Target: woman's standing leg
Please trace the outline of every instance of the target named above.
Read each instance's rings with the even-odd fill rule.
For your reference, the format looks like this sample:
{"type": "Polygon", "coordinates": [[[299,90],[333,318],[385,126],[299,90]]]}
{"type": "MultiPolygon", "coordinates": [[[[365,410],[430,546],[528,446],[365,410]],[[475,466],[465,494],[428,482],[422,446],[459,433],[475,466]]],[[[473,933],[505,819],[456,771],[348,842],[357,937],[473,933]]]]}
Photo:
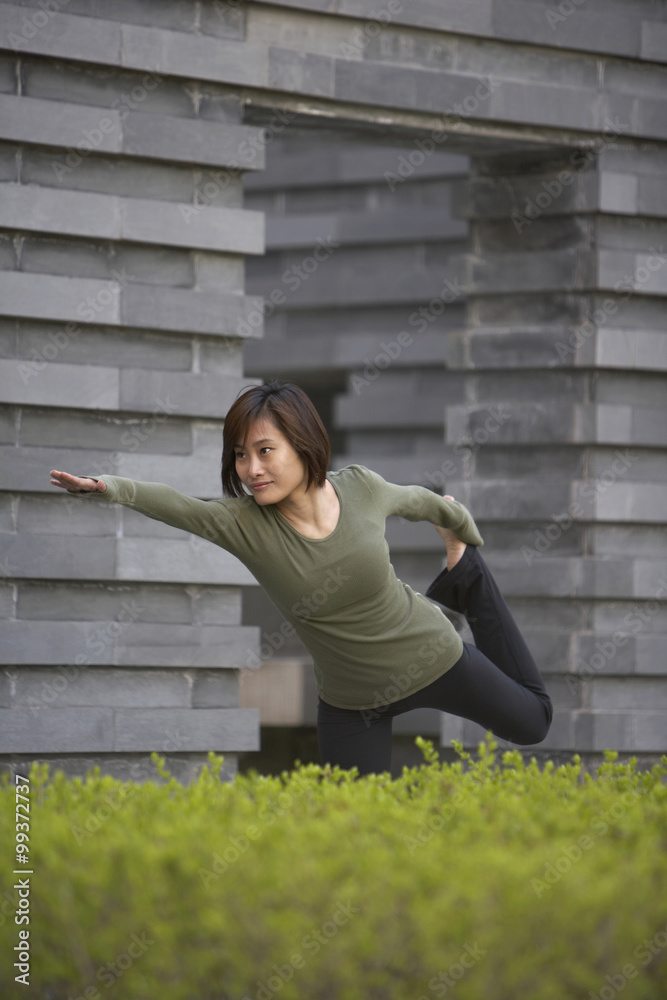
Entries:
{"type": "Polygon", "coordinates": [[[317,724],[321,763],[348,769],[357,766],[360,775],[389,771],[391,766],[392,734],[392,717],[389,706],[366,711],[351,710],[334,707],[319,699],[317,724]]]}

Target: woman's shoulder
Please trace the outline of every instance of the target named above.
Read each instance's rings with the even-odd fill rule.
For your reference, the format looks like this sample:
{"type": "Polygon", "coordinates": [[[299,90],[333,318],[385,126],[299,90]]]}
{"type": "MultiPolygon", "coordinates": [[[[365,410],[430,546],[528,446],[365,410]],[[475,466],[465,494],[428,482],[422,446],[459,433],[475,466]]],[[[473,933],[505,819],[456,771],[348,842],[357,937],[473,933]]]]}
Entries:
{"type": "Polygon", "coordinates": [[[368,492],[373,493],[375,489],[385,484],[385,481],[376,473],[364,465],[354,463],[334,472],[329,473],[329,476],[335,480],[336,484],[344,487],[348,485],[352,488],[356,485],[368,492]]]}

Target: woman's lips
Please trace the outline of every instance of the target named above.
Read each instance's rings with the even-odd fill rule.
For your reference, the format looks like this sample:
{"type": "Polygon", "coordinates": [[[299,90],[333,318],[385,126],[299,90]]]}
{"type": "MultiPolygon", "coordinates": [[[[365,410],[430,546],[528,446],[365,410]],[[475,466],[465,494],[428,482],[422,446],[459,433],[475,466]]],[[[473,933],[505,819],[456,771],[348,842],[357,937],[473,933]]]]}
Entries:
{"type": "Polygon", "coordinates": [[[261,491],[270,485],[271,485],[271,482],[264,482],[256,484],[251,484],[251,489],[256,492],[261,491]]]}

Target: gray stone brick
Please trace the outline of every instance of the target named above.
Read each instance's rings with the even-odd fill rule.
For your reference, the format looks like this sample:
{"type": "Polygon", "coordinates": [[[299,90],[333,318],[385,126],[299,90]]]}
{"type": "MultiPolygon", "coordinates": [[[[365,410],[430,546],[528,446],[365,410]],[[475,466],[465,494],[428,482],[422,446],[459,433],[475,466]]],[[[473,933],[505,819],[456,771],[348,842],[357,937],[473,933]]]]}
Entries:
{"type": "Polygon", "coordinates": [[[53,534],[64,535],[75,535],[116,538],[116,512],[111,505],[97,505],[79,506],[75,517],[71,516],[72,507],[56,501],[54,497],[21,496],[18,501],[18,531],[25,534],[46,535],[53,534]]]}
{"type": "Polygon", "coordinates": [[[114,712],[108,708],[81,708],[59,709],[41,708],[38,715],[26,708],[14,707],[0,710],[0,754],[80,753],[92,751],[112,751],[114,747],[114,712]]]}
{"type": "Polygon", "coordinates": [[[22,577],[43,578],[47,577],[69,579],[112,578],[114,574],[115,554],[115,539],[98,539],[94,541],[85,536],[44,536],[27,534],[6,537],[5,558],[14,569],[12,575],[22,577]]]}
{"type": "Polygon", "coordinates": [[[35,377],[34,362],[0,360],[0,391],[6,402],[31,405],[58,406],[65,400],[70,399],[79,409],[117,409],[119,405],[119,379],[117,370],[96,366],[62,364],[45,362],[35,377]]]}
{"type": "Polygon", "coordinates": [[[16,147],[0,144],[0,179],[4,182],[14,182],[18,180],[18,175],[17,152],[16,147]]]}
{"type": "Polygon", "coordinates": [[[227,252],[259,254],[263,252],[263,214],[239,209],[196,206],[171,205],[128,198],[120,205],[120,239],[162,243],[178,246],[186,246],[227,252]]]}
{"type": "Polygon", "coordinates": [[[0,444],[13,443],[16,441],[17,434],[16,409],[11,407],[0,408],[0,444]]]}
{"type": "MultiPolygon", "coordinates": [[[[235,377],[241,377],[244,370],[244,343],[233,339],[214,341],[203,338],[198,342],[198,351],[200,370],[205,373],[235,377]]],[[[249,346],[259,342],[254,340],[246,342],[249,346]]]]}
{"type": "Polygon", "coordinates": [[[32,19],[37,12],[3,4],[0,21],[0,37],[5,48],[14,49],[19,52],[28,52],[60,58],[80,59],[87,62],[121,62],[122,33],[120,26],[107,21],[85,17],[78,17],[59,11],[50,15],[48,23],[34,26],[32,19]],[[10,36],[15,36],[18,40],[14,43],[10,36]]]}
{"type": "Polygon", "coordinates": [[[599,711],[644,711],[663,712],[667,711],[667,679],[644,679],[640,681],[635,678],[601,678],[591,684],[591,709],[599,711]]]}
{"type": "Polygon", "coordinates": [[[117,641],[116,661],[119,665],[136,666],[203,667],[234,667],[245,663],[250,652],[256,652],[258,638],[256,628],[237,626],[198,626],[124,622],[117,641]]]}
{"type": "Polygon", "coordinates": [[[195,29],[195,12],[189,0],[142,0],[141,6],[137,6],[134,0],[116,0],[112,6],[101,0],[68,0],[67,12],[97,19],[105,17],[112,21],[126,22],[176,30],[191,31],[195,29]]]}
{"type": "Polygon", "coordinates": [[[493,0],[493,34],[500,39],[520,39],[535,44],[589,50],[595,52],[608,52],[628,56],[638,56],[639,50],[640,22],[635,14],[618,9],[602,11],[579,7],[570,8],[562,15],[557,5],[546,3],[534,3],[527,5],[521,0],[493,0]],[[552,20],[547,20],[546,11],[551,11],[552,20]]]}
{"type": "Polygon", "coordinates": [[[187,84],[180,80],[147,73],[137,73],[118,67],[111,71],[103,66],[28,57],[21,63],[22,95],[28,97],[98,107],[101,115],[105,108],[117,109],[123,120],[131,109],[144,112],[165,113],[180,117],[191,117],[194,113],[192,97],[187,93],[187,84]]]}
{"type": "MultiPolygon", "coordinates": [[[[405,6],[398,10],[391,23],[406,24],[424,28],[434,28],[440,31],[448,30],[485,36],[491,34],[492,18],[492,0],[449,0],[445,8],[426,0],[415,0],[409,6],[405,6]]],[[[341,0],[337,8],[340,13],[353,17],[376,16],[377,7],[369,0],[341,0]]],[[[309,2],[309,8],[316,6],[309,2]]],[[[328,5],[323,9],[329,9],[328,5]]]]}
{"type": "Polygon", "coordinates": [[[192,430],[188,422],[173,416],[167,421],[164,410],[156,410],[150,415],[120,418],[106,413],[89,413],[84,422],[79,414],[62,411],[55,417],[52,411],[30,407],[23,410],[18,440],[19,446],[42,445],[57,448],[61,447],[119,451],[131,454],[147,452],[172,455],[190,455],[192,451],[192,430]]]}
{"type": "Polygon", "coordinates": [[[254,579],[241,563],[220,547],[196,536],[186,541],[161,541],[157,546],[153,541],[134,538],[121,539],[118,543],[116,578],[125,581],[190,583],[211,585],[215,584],[236,585],[252,584],[254,579]]]}
{"type": "Polygon", "coordinates": [[[238,670],[226,669],[228,670],[198,670],[194,673],[191,696],[193,708],[222,708],[239,707],[239,687],[238,670]]]}
{"type": "Polygon", "coordinates": [[[325,97],[334,97],[334,59],[306,52],[300,52],[274,46],[268,48],[268,87],[283,91],[305,93],[325,97]]]}
{"type": "MultiPolygon", "coordinates": [[[[14,706],[35,709],[39,707],[62,708],[72,707],[139,708],[186,708],[190,706],[191,686],[185,674],[174,671],[132,669],[128,670],[84,667],[75,673],[72,667],[61,672],[57,668],[24,668],[17,670],[12,702],[14,706]]],[[[40,716],[34,715],[33,725],[40,716]]]]}
{"type": "MultiPolygon", "coordinates": [[[[157,587],[128,586],[110,583],[46,582],[25,581],[19,584],[16,611],[16,618],[24,620],[106,621],[127,620],[189,624],[193,619],[193,598],[183,589],[175,586],[157,587]]],[[[219,597],[219,619],[216,624],[237,624],[241,612],[225,600],[226,588],[215,589],[219,597]]]]}
{"type": "Polygon", "coordinates": [[[247,383],[242,379],[180,373],[156,372],[145,369],[133,369],[120,372],[120,407],[127,410],[158,406],[158,401],[168,399],[171,413],[177,413],[180,417],[191,414],[203,417],[223,418],[239,392],[247,383]]]}
{"type": "MultiPolygon", "coordinates": [[[[367,101],[373,104],[441,113],[455,113],[455,106],[467,98],[474,98],[476,90],[481,87],[488,91],[488,76],[478,78],[455,73],[434,73],[413,68],[393,65],[347,62],[338,60],[335,67],[335,96],[338,100],[355,101],[362,92],[367,101]]],[[[476,116],[487,117],[489,101],[477,101],[476,116]]]]}
{"type": "Polygon", "coordinates": [[[662,63],[664,60],[664,54],[667,49],[667,24],[652,20],[644,20],[641,25],[641,45],[640,54],[642,58],[662,63]]]}
{"type": "Polygon", "coordinates": [[[222,588],[196,587],[188,587],[188,593],[191,597],[193,622],[198,625],[212,625],[237,624],[241,619],[242,606],[240,589],[228,587],[222,588]]]}
{"type": "Polygon", "coordinates": [[[666,669],[664,652],[665,644],[665,637],[663,633],[651,634],[639,634],[636,639],[636,672],[640,674],[659,675],[663,677],[667,671],[666,669]]]}
{"type": "Polygon", "coordinates": [[[246,42],[240,44],[234,41],[163,30],[126,24],[123,28],[123,63],[128,67],[190,78],[253,86],[267,86],[265,61],[267,56],[264,47],[246,42]]]}
{"type": "Polygon", "coordinates": [[[96,153],[121,153],[121,120],[118,111],[111,109],[100,109],[33,98],[1,95],[0,100],[0,117],[2,121],[2,135],[4,139],[49,146],[70,147],[74,150],[73,163],[94,151],[96,153]],[[76,154],[78,148],[81,152],[76,154]]]}
{"type": "Polygon", "coordinates": [[[18,81],[17,81],[15,57],[13,53],[3,53],[0,57],[0,93],[5,93],[16,94],[18,81]]]}
{"type": "MultiPolygon", "coordinates": [[[[193,202],[194,181],[192,165],[173,164],[101,155],[96,151],[95,156],[82,159],[74,166],[69,166],[66,161],[68,155],[66,151],[56,152],[26,145],[21,148],[21,178],[24,183],[66,190],[96,191],[111,195],[161,200],[189,204],[193,202]]],[[[236,184],[229,182],[221,196],[234,192],[236,184]]],[[[8,177],[7,180],[18,180],[18,177],[8,177]]]]}
{"type": "Polygon", "coordinates": [[[104,282],[86,278],[12,272],[0,272],[0,297],[5,315],[29,318],[64,321],[107,323],[115,324],[119,323],[119,288],[117,282],[104,282]]]}
{"type": "Polygon", "coordinates": [[[244,40],[246,36],[246,23],[247,15],[245,6],[234,3],[219,2],[211,4],[204,4],[199,11],[199,28],[206,35],[244,40]]]}
{"type": "Polygon", "coordinates": [[[138,198],[126,199],[95,193],[66,191],[21,184],[0,185],[0,223],[3,227],[71,235],[100,239],[104,238],[145,243],[155,243],[184,247],[199,247],[228,252],[261,253],[263,249],[262,237],[263,217],[261,213],[233,209],[186,206],[138,198]]]}
{"type": "Polygon", "coordinates": [[[8,671],[2,671],[0,674],[0,708],[4,709],[9,708],[11,704],[10,687],[10,677],[8,671]]]}
{"type": "Polygon", "coordinates": [[[114,712],[114,749],[123,752],[143,750],[156,750],[160,752],[234,751],[255,750],[259,748],[259,712],[255,709],[228,709],[200,708],[195,710],[187,709],[172,709],[168,710],[119,709],[114,712]]]}
{"type": "Polygon", "coordinates": [[[245,276],[245,260],[240,254],[222,253],[200,250],[194,250],[193,255],[195,270],[195,286],[198,291],[211,292],[240,292],[244,290],[245,276]]]}
{"type": "Polygon", "coordinates": [[[77,324],[66,324],[17,321],[18,336],[9,355],[35,364],[34,373],[38,374],[42,361],[56,361],[74,364],[89,364],[116,368],[121,357],[124,368],[149,368],[155,370],[178,370],[188,372],[192,369],[193,348],[191,338],[142,331],[107,328],[84,328],[77,324]]]}
{"type": "MultiPolygon", "coordinates": [[[[263,302],[259,297],[207,292],[193,292],[186,289],[172,288],[163,288],[157,297],[152,289],[136,285],[129,285],[123,290],[121,312],[123,323],[127,325],[161,330],[188,331],[223,336],[260,336],[259,328],[240,323],[256,310],[263,314],[263,302]],[[251,334],[245,333],[247,325],[251,334]]],[[[0,274],[0,293],[2,288],[0,274]]]]}

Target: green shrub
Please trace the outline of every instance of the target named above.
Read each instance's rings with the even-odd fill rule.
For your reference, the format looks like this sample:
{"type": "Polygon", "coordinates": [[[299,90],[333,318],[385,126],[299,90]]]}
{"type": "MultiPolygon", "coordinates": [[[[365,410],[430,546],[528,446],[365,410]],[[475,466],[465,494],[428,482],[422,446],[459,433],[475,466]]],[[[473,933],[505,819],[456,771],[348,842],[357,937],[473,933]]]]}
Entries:
{"type": "Polygon", "coordinates": [[[488,737],[474,761],[457,746],[461,761],[441,765],[431,744],[420,740],[426,762],[395,780],[306,764],[279,777],[239,776],[229,784],[219,779],[220,758],[212,756],[195,783],[184,788],[174,778],[140,784],[122,783],[95,772],[84,780],[49,775],[43,764],[31,770],[30,890],[30,986],[16,985],[8,957],[17,944],[14,842],[14,786],[5,781],[2,789],[3,896],[0,935],[3,959],[0,983],[2,996],[97,1000],[111,995],[127,1000],[291,1000],[432,1000],[445,996],[468,1000],[610,1000],[622,991],[624,1000],[657,1000],[667,995],[667,757],[650,771],[638,772],[634,762],[619,764],[611,751],[595,778],[585,774],[577,757],[567,766],[525,764],[516,750],[498,756],[496,743],[488,737]]]}

